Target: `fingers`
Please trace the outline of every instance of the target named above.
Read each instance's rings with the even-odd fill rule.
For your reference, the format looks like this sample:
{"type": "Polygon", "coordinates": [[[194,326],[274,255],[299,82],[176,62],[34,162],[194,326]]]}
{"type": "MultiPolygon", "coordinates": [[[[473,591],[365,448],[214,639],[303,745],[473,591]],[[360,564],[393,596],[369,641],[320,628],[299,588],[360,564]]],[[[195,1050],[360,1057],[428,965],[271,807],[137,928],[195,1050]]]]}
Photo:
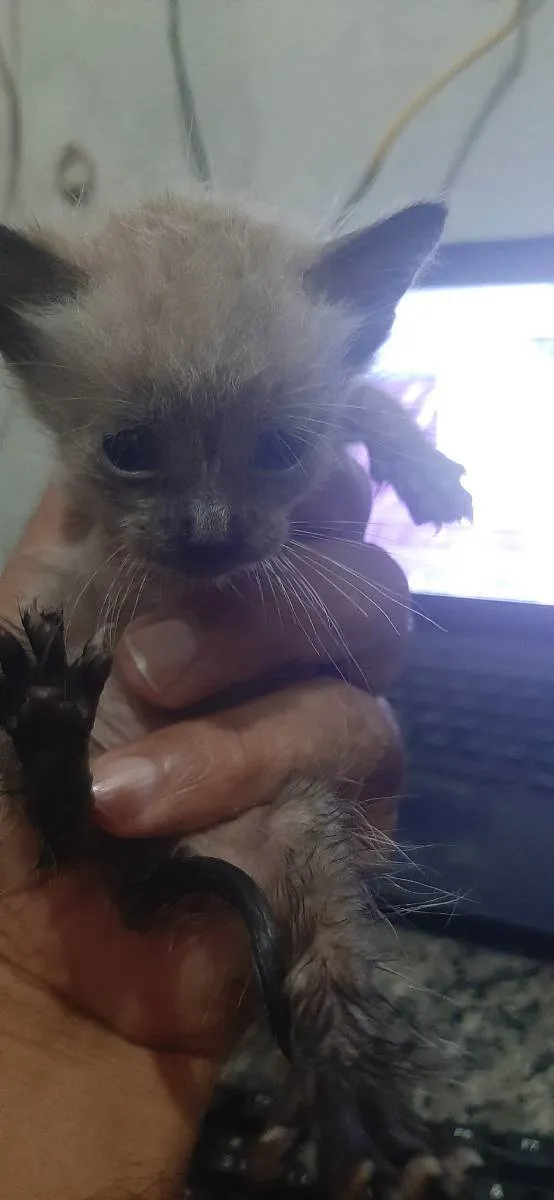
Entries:
{"type": "Polygon", "coordinates": [[[387,706],[358,690],[333,681],[320,680],[290,688],[207,719],[191,720],[158,730],[123,751],[106,753],[95,765],[94,790],[98,821],[111,832],[129,836],[167,835],[193,832],[235,817],[249,809],[270,802],[290,776],[375,780],[375,796],[381,796],[397,788],[400,764],[397,731],[387,706]]]}
{"type": "Polygon", "coordinates": [[[331,665],[339,676],[378,693],[396,675],[409,618],[409,602],[406,582],[400,569],[383,550],[371,545],[315,539],[309,543],[289,546],[283,553],[282,566],[244,582],[239,595],[229,590],[214,594],[189,621],[172,615],[136,622],[122,641],[118,657],[123,680],[131,691],[150,704],[171,709],[189,705],[243,681],[248,681],[287,667],[301,677],[303,668],[331,665]]]}

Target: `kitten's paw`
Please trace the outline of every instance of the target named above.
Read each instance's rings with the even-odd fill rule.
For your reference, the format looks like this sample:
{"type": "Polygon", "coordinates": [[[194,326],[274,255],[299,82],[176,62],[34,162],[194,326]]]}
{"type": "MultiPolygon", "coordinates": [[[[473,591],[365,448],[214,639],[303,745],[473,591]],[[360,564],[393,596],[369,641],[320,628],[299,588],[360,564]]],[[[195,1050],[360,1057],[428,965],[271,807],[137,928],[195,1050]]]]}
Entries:
{"type": "Polygon", "coordinates": [[[74,860],[85,842],[91,807],[91,781],[88,760],[88,744],[100,696],[110,670],[111,658],[101,638],[89,643],[74,661],[68,662],[65,645],[63,618],[58,611],[42,611],[35,605],[21,613],[22,635],[0,626],[0,723],[11,739],[22,771],[21,800],[27,819],[40,838],[40,864],[51,866],[74,860]]]}
{"type": "Polygon", "coordinates": [[[398,1189],[400,1200],[433,1200],[443,1197],[447,1200],[455,1200],[470,1195],[471,1191],[472,1172],[483,1166],[482,1158],[473,1150],[465,1147],[459,1147],[443,1158],[430,1154],[415,1155],[408,1161],[400,1178],[398,1189]]]}
{"type": "Polygon", "coordinates": [[[100,696],[111,667],[111,658],[101,639],[88,643],[79,657],[69,664],[65,650],[63,617],[59,611],[41,611],[35,604],[21,613],[21,622],[27,644],[13,632],[5,628],[0,628],[0,722],[13,739],[24,766],[27,753],[35,754],[39,746],[43,746],[50,736],[60,736],[63,730],[81,734],[88,738],[93,725],[100,696]]]}
{"type": "Polygon", "coordinates": [[[420,1141],[390,1120],[388,1097],[384,1097],[382,1110],[372,1105],[371,1115],[363,1114],[364,1098],[324,1084],[322,1096],[311,1080],[312,1104],[310,1112],[297,1087],[292,1103],[290,1094],[279,1103],[266,1130],[250,1145],[244,1175],[251,1186],[269,1190],[285,1180],[288,1185],[313,1188],[329,1200],[463,1200],[471,1194],[472,1172],[483,1164],[475,1150],[461,1147],[442,1157],[433,1153],[420,1141]]]}
{"type": "Polygon", "coordinates": [[[423,459],[406,457],[402,461],[401,471],[397,468],[398,477],[395,481],[395,487],[400,498],[408,509],[415,525],[430,523],[439,526],[458,522],[463,519],[472,520],[473,516],[472,498],[460,482],[465,469],[429,445],[423,459]]]}

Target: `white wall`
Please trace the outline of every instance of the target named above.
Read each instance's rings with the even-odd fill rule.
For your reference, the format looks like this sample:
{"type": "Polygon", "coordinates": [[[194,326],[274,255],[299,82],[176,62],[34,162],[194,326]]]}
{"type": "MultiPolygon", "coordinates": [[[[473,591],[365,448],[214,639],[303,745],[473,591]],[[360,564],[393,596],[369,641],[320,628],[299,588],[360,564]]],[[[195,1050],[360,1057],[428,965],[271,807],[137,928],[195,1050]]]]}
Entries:
{"type": "MultiPolygon", "coordinates": [[[[343,190],[348,189],[389,124],[421,88],[512,12],[512,0],[219,0],[189,0],[184,4],[191,68],[208,141],[213,150],[218,176],[320,220],[343,190]]],[[[504,237],[554,230],[554,4],[549,0],[534,21],[525,73],[490,126],[461,181],[453,201],[450,234],[453,238],[504,237]]],[[[365,209],[372,214],[400,201],[433,193],[440,185],[453,152],[485,92],[510,51],[507,45],[445,92],[402,139],[365,209]]]]}
{"type": "MultiPolygon", "coordinates": [[[[316,220],[324,219],[336,197],[352,184],[383,132],[406,103],[434,76],[510,15],[514,0],[181,0],[183,36],[199,109],[217,181],[316,220]]],[[[122,192],[149,191],[187,179],[166,38],[165,0],[20,0],[22,85],[25,133],[24,193],[26,210],[39,214],[53,201],[53,160],[66,139],[80,139],[98,161],[101,198],[107,202],[122,192]]],[[[450,234],[457,239],[540,233],[554,228],[554,0],[547,0],[533,23],[525,71],[489,127],[463,175],[453,201],[450,234]]],[[[401,140],[367,206],[368,214],[402,201],[436,191],[469,120],[511,49],[505,45],[444,93],[401,140]]]]}
{"type": "MultiPolygon", "coordinates": [[[[182,0],[183,39],[216,182],[322,226],[338,198],[348,191],[388,124],[425,84],[511,13],[511,0],[182,0]]],[[[24,148],[20,195],[13,219],[61,214],[64,222],[86,222],[87,213],[74,215],[56,200],[54,160],[65,141],[78,140],[92,154],[98,169],[97,207],[169,186],[184,187],[189,176],[168,53],[165,0],[18,0],[5,0],[0,7],[0,35],[18,79],[22,105],[24,148]]],[[[533,23],[525,71],[491,124],[462,175],[453,198],[449,234],[453,238],[509,237],[554,231],[554,0],[547,0],[533,23]]],[[[408,200],[436,193],[468,123],[510,50],[505,46],[449,89],[405,134],[359,216],[360,221],[408,200]]],[[[42,488],[49,461],[24,421],[5,421],[7,399],[0,396],[0,440],[4,430],[4,449],[0,456],[0,558],[15,536],[20,523],[42,488]]],[[[4,185],[6,165],[6,99],[0,95],[0,191],[4,185]]]]}

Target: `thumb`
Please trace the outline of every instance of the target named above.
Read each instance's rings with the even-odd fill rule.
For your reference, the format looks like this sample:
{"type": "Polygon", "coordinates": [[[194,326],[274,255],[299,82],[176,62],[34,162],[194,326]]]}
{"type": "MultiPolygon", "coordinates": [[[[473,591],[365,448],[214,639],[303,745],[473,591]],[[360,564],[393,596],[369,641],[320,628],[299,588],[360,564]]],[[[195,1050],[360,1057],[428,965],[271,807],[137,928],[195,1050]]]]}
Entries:
{"type": "Polygon", "coordinates": [[[286,679],[314,675],[314,668],[332,666],[336,674],[376,693],[394,677],[402,651],[409,613],[407,590],[401,570],[384,551],[373,545],[332,542],[330,554],[325,554],[325,541],[315,547],[293,549],[280,577],[245,581],[241,593],[221,592],[206,596],[202,614],[195,613],[186,623],[180,616],[150,616],[134,623],[123,639],[118,654],[119,669],[130,692],[149,704],[166,709],[184,708],[233,687],[283,671],[286,679]]]}

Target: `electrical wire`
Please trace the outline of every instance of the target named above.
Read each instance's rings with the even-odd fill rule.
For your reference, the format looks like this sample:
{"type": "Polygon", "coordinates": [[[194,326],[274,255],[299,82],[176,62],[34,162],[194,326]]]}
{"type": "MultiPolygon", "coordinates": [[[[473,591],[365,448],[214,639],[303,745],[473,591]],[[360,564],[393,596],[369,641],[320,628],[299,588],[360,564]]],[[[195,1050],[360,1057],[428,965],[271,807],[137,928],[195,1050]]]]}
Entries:
{"type": "Polygon", "coordinates": [[[7,179],[2,202],[2,217],[8,216],[17,196],[21,169],[22,153],[22,125],[21,108],[16,80],[11,68],[4,46],[0,40],[0,85],[3,89],[6,98],[8,113],[7,119],[8,127],[8,164],[7,179]]]}
{"type": "Polygon", "coordinates": [[[441,189],[441,195],[447,198],[452,192],[472,152],[491,118],[515,83],[520,76],[524,67],[528,50],[530,21],[545,4],[547,0],[520,0],[520,21],[515,31],[513,53],[472,120],[445,174],[441,189]]]}
{"type": "MultiPolygon", "coordinates": [[[[380,175],[394,147],[406,129],[422,111],[458,77],[498,47],[528,20],[528,0],[516,0],[511,16],[491,34],[487,36],[421,91],[400,114],[390,127],[380,142],[369,164],[341,207],[335,222],[336,226],[343,225],[364,199],[380,175]]],[[[463,153],[462,166],[474,143],[474,134],[470,145],[464,149],[466,138],[462,149],[463,153]]],[[[487,110],[483,122],[479,121],[477,137],[490,114],[487,110]]],[[[456,179],[460,169],[456,160],[453,165],[456,179]]],[[[532,4],[532,16],[539,6],[532,4]]],[[[493,110],[499,101],[495,96],[493,110]]],[[[500,98],[505,94],[503,88],[500,98]]],[[[448,177],[453,171],[451,166],[448,177]]]]}
{"type": "Polygon", "coordinates": [[[191,154],[198,177],[203,183],[211,182],[211,173],[208,155],[202,132],[190,79],[188,74],[182,41],[180,20],[181,12],[180,0],[168,0],[167,19],[167,33],[170,53],[186,141],[186,148],[191,154]]]}

